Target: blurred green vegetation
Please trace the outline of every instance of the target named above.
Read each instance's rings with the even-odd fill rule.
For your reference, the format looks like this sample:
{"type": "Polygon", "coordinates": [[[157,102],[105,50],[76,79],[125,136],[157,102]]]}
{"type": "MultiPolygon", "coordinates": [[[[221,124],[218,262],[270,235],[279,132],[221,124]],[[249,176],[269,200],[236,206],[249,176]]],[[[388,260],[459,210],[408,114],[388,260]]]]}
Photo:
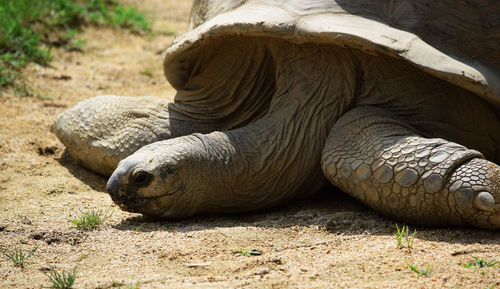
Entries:
{"type": "Polygon", "coordinates": [[[64,47],[70,50],[79,50],[83,43],[75,37],[80,28],[85,25],[90,25],[125,28],[134,33],[142,35],[150,32],[150,26],[143,13],[138,11],[134,8],[126,8],[114,0],[0,0],[0,88],[14,84],[19,76],[20,69],[30,61],[44,65],[51,61],[51,47],[64,47]]]}

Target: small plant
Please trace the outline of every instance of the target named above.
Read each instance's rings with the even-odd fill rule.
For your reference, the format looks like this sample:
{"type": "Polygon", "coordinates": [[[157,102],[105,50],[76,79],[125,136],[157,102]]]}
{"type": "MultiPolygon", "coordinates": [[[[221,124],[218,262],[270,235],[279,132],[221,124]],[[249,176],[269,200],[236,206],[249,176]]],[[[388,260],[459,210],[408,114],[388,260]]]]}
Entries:
{"type": "Polygon", "coordinates": [[[425,268],[422,267],[420,270],[413,266],[409,264],[408,263],[409,268],[416,273],[424,276],[429,277],[430,275],[430,271],[432,267],[430,265],[425,268]]]}
{"type": "Polygon", "coordinates": [[[18,247],[11,251],[11,250],[7,248],[5,253],[3,251],[3,255],[13,262],[16,267],[19,267],[23,268],[29,258],[32,257],[35,252],[38,248],[38,246],[34,246],[30,252],[26,254],[27,253],[23,252],[22,247],[20,246],[18,247]]]}
{"type": "Polygon", "coordinates": [[[71,220],[71,224],[72,222],[77,228],[86,230],[90,230],[94,229],[108,219],[111,215],[112,214],[103,213],[102,210],[94,210],[90,211],[80,211],[80,214],[77,219],[71,220]]]}
{"type": "Polygon", "coordinates": [[[138,12],[135,8],[126,8],[118,4],[110,14],[106,20],[111,23],[120,27],[129,29],[131,31],[139,35],[143,35],[151,30],[150,25],[145,18],[144,14],[142,12],[138,12]]]}
{"type": "Polygon", "coordinates": [[[67,272],[65,271],[59,272],[55,269],[51,271],[47,277],[48,277],[51,284],[50,286],[44,288],[59,289],[69,289],[73,288],[73,286],[76,276],[76,272],[77,274],[76,268],[71,271],[67,272]]]}
{"type": "Polygon", "coordinates": [[[136,233],[142,232],[143,229],[146,224],[147,223],[143,223],[141,224],[134,229],[133,232],[136,233]]]}
{"type": "Polygon", "coordinates": [[[406,246],[411,249],[413,245],[415,239],[416,233],[416,229],[414,229],[413,234],[409,234],[409,227],[405,225],[403,225],[401,230],[396,222],[396,229],[395,236],[397,241],[397,245],[398,247],[402,247],[405,245],[402,243],[406,243],[406,246]]]}
{"type": "Polygon", "coordinates": [[[140,284],[141,283],[137,282],[135,283],[129,283],[127,287],[127,289],[138,289],[140,284]]]}
{"type": "Polygon", "coordinates": [[[479,268],[490,267],[496,267],[498,266],[498,262],[494,259],[488,260],[480,259],[476,257],[472,256],[473,260],[461,265],[467,268],[475,267],[479,268]]]}
{"type": "Polygon", "coordinates": [[[141,70],[140,74],[150,77],[154,76],[153,75],[153,73],[150,69],[146,69],[142,71],[141,70]]]}
{"type": "Polygon", "coordinates": [[[255,250],[245,251],[241,249],[235,250],[237,249],[233,249],[232,252],[235,256],[257,256],[262,255],[262,251],[258,250],[255,250]]]}

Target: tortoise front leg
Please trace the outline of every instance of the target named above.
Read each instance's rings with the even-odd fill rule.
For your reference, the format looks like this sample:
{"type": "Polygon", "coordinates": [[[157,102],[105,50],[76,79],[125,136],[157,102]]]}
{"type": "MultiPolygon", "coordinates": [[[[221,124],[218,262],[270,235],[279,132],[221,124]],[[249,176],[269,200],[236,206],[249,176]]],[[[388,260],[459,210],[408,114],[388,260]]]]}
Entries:
{"type": "Polygon", "coordinates": [[[327,178],[335,185],[350,195],[358,199],[381,213],[415,224],[440,226],[447,225],[471,225],[483,228],[494,229],[500,228],[500,166],[484,159],[481,153],[442,139],[428,139],[418,135],[412,128],[396,117],[383,109],[372,107],[359,107],[350,111],[340,118],[332,129],[326,142],[322,157],[322,169],[327,178]]]}

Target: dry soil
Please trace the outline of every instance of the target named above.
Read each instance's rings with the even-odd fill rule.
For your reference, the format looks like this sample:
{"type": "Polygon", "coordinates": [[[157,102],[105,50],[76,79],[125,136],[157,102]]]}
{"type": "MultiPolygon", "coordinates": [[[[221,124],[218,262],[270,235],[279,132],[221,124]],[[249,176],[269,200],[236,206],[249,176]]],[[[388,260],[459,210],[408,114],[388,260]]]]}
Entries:
{"type": "Polygon", "coordinates": [[[124,212],[114,205],[105,191],[106,178],[81,167],[66,153],[63,146],[49,130],[57,114],[81,100],[101,94],[150,95],[172,98],[175,92],[163,78],[161,62],[162,55],[175,36],[186,31],[191,2],[186,0],[127,0],[128,4],[136,5],[147,12],[154,20],[155,36],[142,37],[120,30],[88,27],[79,36],[86,42],[81,51],[53,50],[55,60],[47,67],[31,65],[23,72],[38,95],[27,97],[16,96],[14,89],[0,91],[0,250],[21,246],[25,252],[38,245],[38,249],[22,269],[0,254],[0,288],[41,288],[49,285],[47,274],[52,269],[69,271],[77,268],[75,288],[131,288],[138,284],[138,288],[489,288],[500,287],[500,267],[466,268],[462,265],[476,258],[500,260],[500,233],[470,228],[417,229],[412,246],[397,247],[394,221],[384,217],[333,189],[326,189],[317,197],[271,210],[240,215],[204,215],[177,221],[151,221],[139,215],[124,212]],[[75,228],[70,221],[85,211],[108,211],[111,215],[98,229],[87,231],[75,228]],[[409,265],[419,268],[431,266],[429,276],[420,275],[410,270],[409,265]],[[261,255],[235,254],[232,250],[259,250],[261,255]]]}

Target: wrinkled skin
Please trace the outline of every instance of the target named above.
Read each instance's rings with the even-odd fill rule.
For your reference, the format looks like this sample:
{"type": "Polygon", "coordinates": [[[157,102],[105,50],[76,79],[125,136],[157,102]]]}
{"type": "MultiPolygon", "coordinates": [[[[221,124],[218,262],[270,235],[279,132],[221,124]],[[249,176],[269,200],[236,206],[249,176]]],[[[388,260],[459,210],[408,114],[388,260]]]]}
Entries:
{"type": "MultiPolygon", "coordinates": [[[[329,180],[344,191],[384,214],[409,222],[431,226],[456,225],[470,225],[491,229],[500,229],[500,169],[495,163],[500,162],[500,120],[494,107],[471,93],[428,75],[401,61],[382,56],[375,57],[361,52],[332,46],[308,44],[300,45],[281,40],[261,39],[251,41],[242,37],[218,43],[217,48],[235,51],[235,47],[258,54],[264,61],[257,65],[275,73],[265,76],[266,89],[259,90],[262,101],[251,117],[236,121],[229,129],[205,134],[194,133],[195,126],[183,136],[173,135],[155,139],[121,161],[108,181],[107,188],[113,200],[123,209],[156,217],[179,218],[202,212],[239,212],[271,207],[291,199],[312,194],[329,180]]],[[[218,60],[218,66],[231,68],[238,61],[228,57],[218,60]]],[[[247,95],[252,86],[238,85],[233,91],[247,95]]],[[[214,71],[208,69],[197,74],[201,78],[213,77],[214,71]]],[[[179,111],[187,121],[196,122],[197,116],[179,111]]],[[[235,52],[232,57],[241,57],[235,52]]],[[[238,111],[239,107],[227,110],[238,111]]]]}

